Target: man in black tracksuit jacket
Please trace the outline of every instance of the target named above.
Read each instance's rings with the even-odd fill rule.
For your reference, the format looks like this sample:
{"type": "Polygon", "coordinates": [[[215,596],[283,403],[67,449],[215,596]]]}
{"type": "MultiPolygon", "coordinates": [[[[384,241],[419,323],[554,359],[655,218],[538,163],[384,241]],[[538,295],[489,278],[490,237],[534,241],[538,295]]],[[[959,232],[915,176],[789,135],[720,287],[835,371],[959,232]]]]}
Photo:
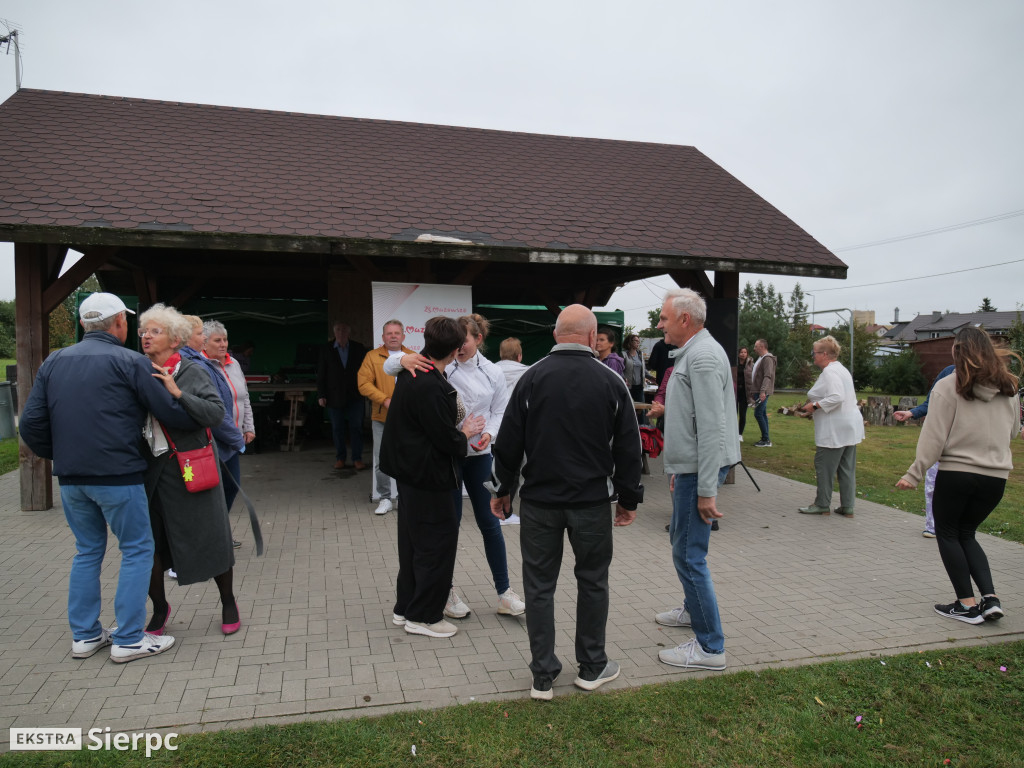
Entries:
{"type": "Polygon", "coordinates": [[[612,556],[612,516],[609,501],[618,494],[614,525],[629,525],[635,518],[637,505],[643,500],[641,443],[631,397],[622,378],[598,361],[593,354],[598,325],[594,313],[580,305],[570,305],[559,314],[554,333],[556,344],[549,355],[526,370],[511,394],[493,450],[496,493],[491,510],[500,518],[509,510],[511,492],[522,462],[523,487],[520,492],[521,541],[528,635],[531,641],[533,682],[532,698],[552,699],[552,683],[563,667],[555,654],[554,593],[561,564],[563,532],[567,530],[576,561],[578,596],[576,647],[579,672],[574,684],[589,691],[619,676],[618,663],[608,660],[604,645],[609,601],[608,572],[612,556]]]}

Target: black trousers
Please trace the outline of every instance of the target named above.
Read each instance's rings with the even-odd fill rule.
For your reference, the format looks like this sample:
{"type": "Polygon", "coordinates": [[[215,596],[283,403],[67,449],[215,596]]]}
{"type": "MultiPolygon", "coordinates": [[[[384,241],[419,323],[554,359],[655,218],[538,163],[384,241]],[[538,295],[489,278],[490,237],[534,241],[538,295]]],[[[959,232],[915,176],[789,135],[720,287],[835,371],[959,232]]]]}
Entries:
{"type": "Polygon", "coordinates": [[[577,600],[575,649],[579,668],[601,670],[606,666],[605,639],[609,605],[608,572],[613,553],[612,514],[608,502],[585,509],[541,508],[522,500],[520,506],[520,533],[527,626],[532,656],[530,667],[535,677],[554,679],[563,668],[555,653],[554,595],[562,562],[564,536],[566,531],[575,557],[574,572],[577,584],[577,600]]]}
{"type": "Polygon", "coordinates": [[[442,491],[428,491],[397,482],[401,502],[398,507],[397,534],[399,565],[394,613],[417,623],[434,623],[441,620],[451,585],[456,558],[459,524],[450,490],[442,491]]]}
{"type": "Polygon", "coordinates": [[[973,597],[972,577],[982,595],[995,594],[990,568],[986,554],[976,539],[977,528],[997,506],[1005,490],[1006,480],[973,473],[941,470],[937,472],[933,503],[935,530],[939,553],[958,599],[973,597]]]}
{"type": "MultiPolygon", "coordinates": [[[[739,387],[737,390],[737,407],[738,429],[739,434],[742,435],[744,431],[748,407],[745,388],[739,387]]],[[[742,369],[739,374],[742,376],[742,369]]]]}

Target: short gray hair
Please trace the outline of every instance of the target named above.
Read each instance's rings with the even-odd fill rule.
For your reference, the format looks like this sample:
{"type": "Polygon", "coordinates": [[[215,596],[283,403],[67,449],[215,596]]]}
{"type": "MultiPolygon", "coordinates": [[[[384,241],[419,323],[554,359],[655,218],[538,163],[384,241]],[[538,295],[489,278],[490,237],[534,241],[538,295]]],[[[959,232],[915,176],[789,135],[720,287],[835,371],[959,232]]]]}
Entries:
{"type": "Polygon", "coordinates": [[[382,333],[386,332],[386,328],[391,325],[397,325],[402,328],[404,333],[404,324],[399,319],[392,318],[384,323],[382,327],[382,333]]]}
{"type": "Polygon", "coordinates": [[[215,334],[222,334],[227,337],[228,333],[226,327],[220,322],[216,320],[209,320],[203,323],[203,329],[204,339],[208,339],[215,334]]]}
{"type": "Polygon", "coordinates": [[[688,288],[670,289],[665,294],[664,301],[671,303],[677,317],[683,313],[689,314],[696,324],[704,325],[707,311],[706,302],[700,294],[688,288]]]}
{"type": "Polygon", "coordinates": [[[148,309],[139,316],[139,328],[145,328],[150,322],[157,323],[168,335],[173,349],[177,350],[186,343],[192,334],[193,328],[191,321],[184,316],[173,307],[158,302],[148,309]]]}
{"type": "Polygon", "coordinates": [[[117,317],[126,314],[122,312],[101,320],[88,321],[83,319],[81,323],[85,333],[100,331],[107,331],[115,324],[117,317]]]}

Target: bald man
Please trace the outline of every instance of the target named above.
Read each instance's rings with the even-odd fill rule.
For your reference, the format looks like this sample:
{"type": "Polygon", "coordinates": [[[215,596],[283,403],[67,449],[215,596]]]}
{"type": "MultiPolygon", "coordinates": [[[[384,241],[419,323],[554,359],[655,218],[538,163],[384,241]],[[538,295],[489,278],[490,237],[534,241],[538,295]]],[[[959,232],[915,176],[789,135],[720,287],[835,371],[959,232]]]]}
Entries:
{"type": "Polygon", "coordinates": [[[619,676],[619,665],[605,654],[605,636],[609,602],[608,573],[612,555],[612,499],[617,493],[613,525],[629,525],[635,518],[637,505],[643,501],[641,446],[632,400],[623,378],[595,358],[597,323],[594,313],[582,305],[571,305],[560,312],[554,332],[555,345],[550,354],[523,373],[509,400],[493,451],[496,495],[491,504],[493,513],[502,520],[510,509],[511,494],[522,464],[523,485],[520,494],[521,541],[528,635],[531,643],[532,699],[548,700],[553,697],[552,684],[563,667],[555,654],[554,594],[561,565],[565,531],[574,553],[578,596],[575,646],[579,671],[574,685],[591,691],[619,676]]]}

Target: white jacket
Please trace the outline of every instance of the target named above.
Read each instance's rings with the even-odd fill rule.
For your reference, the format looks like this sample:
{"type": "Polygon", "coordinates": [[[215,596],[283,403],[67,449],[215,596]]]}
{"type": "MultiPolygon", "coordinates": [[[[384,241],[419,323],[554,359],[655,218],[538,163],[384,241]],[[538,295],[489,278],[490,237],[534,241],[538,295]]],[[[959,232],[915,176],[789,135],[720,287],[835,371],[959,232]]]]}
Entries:
{"type": "Polygon", "coordinates": [[[833,361],[822,370],[817,380],[808,392],[808,400],[819,404],[820,408],[813,413],[816,446],[824,448],[840,448],[857,444],[863,440],[865,436],[863,417],[858,407],[852,377],[848,370],[838,361],[833,361]]]}

